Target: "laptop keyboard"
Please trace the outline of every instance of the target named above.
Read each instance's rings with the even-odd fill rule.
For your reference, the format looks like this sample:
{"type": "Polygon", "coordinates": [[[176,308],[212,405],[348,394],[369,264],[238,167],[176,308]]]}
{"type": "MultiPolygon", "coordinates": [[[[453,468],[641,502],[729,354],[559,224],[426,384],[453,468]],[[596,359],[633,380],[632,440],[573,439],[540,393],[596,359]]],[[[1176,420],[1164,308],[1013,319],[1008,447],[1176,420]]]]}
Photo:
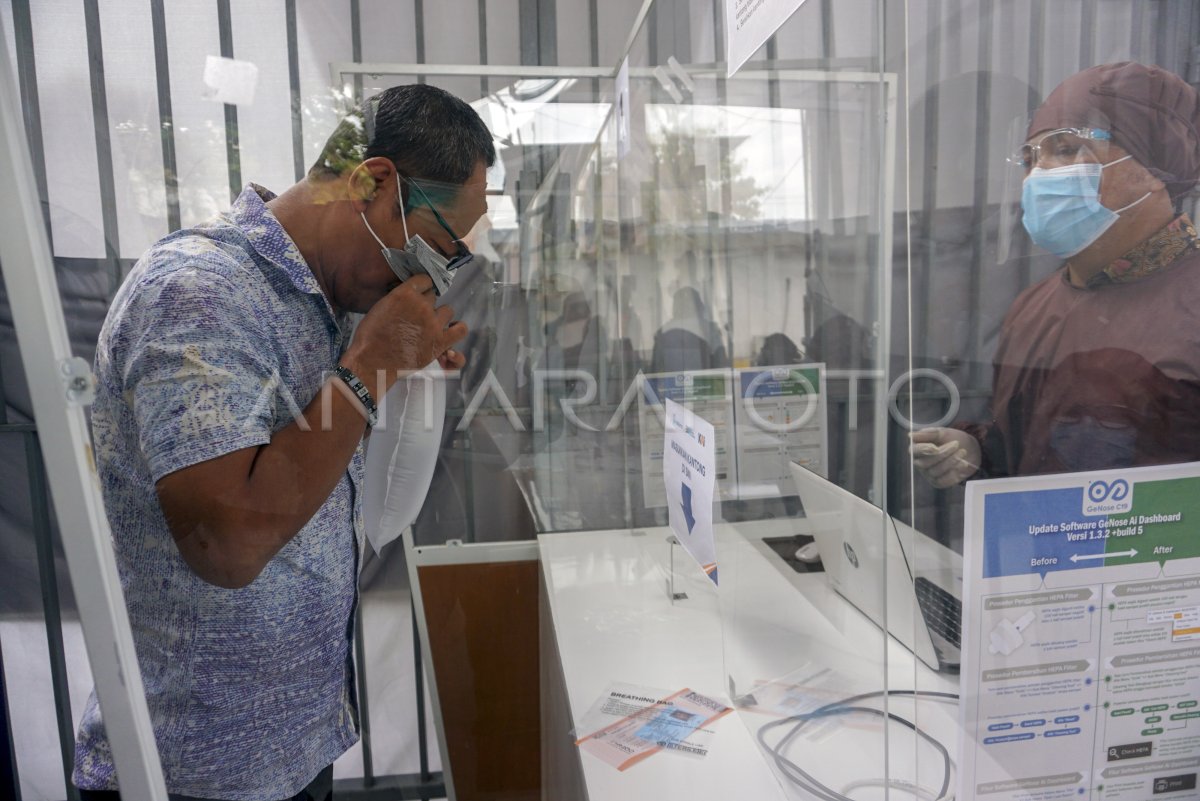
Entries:
{"type": "Polygon", "coordinates": [[[939,586],[924,578],[919,577],[914,580],[915,591],[924,618],[929,628],[955,647],[961,648],[961,601],[939,586]]]}

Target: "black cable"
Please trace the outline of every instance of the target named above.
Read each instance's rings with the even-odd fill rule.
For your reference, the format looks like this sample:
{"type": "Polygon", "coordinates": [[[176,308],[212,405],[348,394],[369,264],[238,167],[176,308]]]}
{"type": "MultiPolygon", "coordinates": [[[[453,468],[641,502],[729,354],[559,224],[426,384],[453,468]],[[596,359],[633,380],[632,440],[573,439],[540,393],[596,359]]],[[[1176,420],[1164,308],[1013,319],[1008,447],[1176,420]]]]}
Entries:
{"type": "Polygon", "coordinates": [[[796,715],[770,722],[759,728],[757,738],[763,749],[770,754],[776,765],[787,779],[824,801],[853,801],[849,797],[837,792],[820,782],[789,759],[784,754],[789,744],[809,722],[815,719],[853,713],[873,714],[903,724],[932,745],[943,756],[944,770],[942,787],[938,799],[946,798],[952,773],[952,761],[948,751],[942,743],[918,728],[912,721],[892,713],[869,707],[853,706],[858,702],[872,698],[890,696],[909,696],[915,698],[939,698],[958,701],[959,696],[953,693],[929,692],[910,690],[881,690],[856,695],[827,704],[811,712],[796,715]],[[772,747],[766,740],[766,732],[789,724],[793,727],[772,747]]]}

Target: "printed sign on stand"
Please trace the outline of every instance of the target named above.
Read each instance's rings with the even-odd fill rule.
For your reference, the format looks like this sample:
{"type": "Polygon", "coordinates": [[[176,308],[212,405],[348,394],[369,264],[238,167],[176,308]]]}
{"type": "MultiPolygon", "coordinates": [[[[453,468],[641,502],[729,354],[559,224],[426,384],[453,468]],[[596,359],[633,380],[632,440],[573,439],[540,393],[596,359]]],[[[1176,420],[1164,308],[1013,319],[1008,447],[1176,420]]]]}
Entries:
{"type": "Polygon", "coordinates": [[[713,426],[689,410],[668,398],[666,402],[663,467],[670,525],[679,543],[700,565],[713,582],[717,584],[717,568],[713,528],[713,504],[715,481],[715,443],[713,426]]]}
{"type": "Polygon", "coordinates": [[[1062,798],[1144,799],[1195,788],[1200,765],[1200,503],[1200,463],[1123,470],[972,482],[967,484],[959,798],[986,798],[992,801],[1045,801],[1062,798]]]}

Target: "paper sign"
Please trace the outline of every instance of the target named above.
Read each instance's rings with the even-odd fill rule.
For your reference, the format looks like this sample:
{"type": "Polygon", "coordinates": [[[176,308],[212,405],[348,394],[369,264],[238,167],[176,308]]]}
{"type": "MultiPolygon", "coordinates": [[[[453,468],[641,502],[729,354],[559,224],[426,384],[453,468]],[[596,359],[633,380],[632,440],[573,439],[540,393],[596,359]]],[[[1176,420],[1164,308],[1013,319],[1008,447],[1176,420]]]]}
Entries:
{"type": "Polygon", "coordinates": [[[668,398],[666,402],[666,415],[664,439],[663,473],[671,527],[678,541],[716,584],[717,568],[712,520],[716,465],[715,433],[712,425],[689,410],[668,398]]]}
{"type": "Polygon", "coordinates": [[[616,96],[617,151],[618,159],[622,159],[629,152],[631,144],[630,99],[629,72],[628,58],[626,57],[622,62],[617,74],[615,88],[616,96]]]}
{"type": "Polygon", "coordinates": [[[221,103],[235,105],[251,105],[254,99],[258,75],[258,69],[255,63],[210,55],[206,59],[203,77],[205,87],[203,98],[221,103]]]}
{"type": "Polygon", "coordinates": [[[721,500],[737,500],[737,489],[733,382],[730,370],[709,370],[667,373],[644,376],[638,392],[638,409],[644,504],[649,508],[666,508],[667,500],[663,478],[664,433],[666,417],[664,401],[669,399],[686,407],[712,425],[715,431],[715,496],[721,500]]]}
{"type": "Polygon", "coordinates": [[[972,482],[967,485],[961,691],[960,797],[999,801],[1047,801],[1064,798],[1141,800],[1195,788],[1200,752],[1200,463],[1123,470],[972,482]]]}
{"type": "Polygon", "coordinates": [[[725,0],[725,12],[727,77],[732,77],[757,50],[779,29],[802,4],[805,0],[725,0]]]}

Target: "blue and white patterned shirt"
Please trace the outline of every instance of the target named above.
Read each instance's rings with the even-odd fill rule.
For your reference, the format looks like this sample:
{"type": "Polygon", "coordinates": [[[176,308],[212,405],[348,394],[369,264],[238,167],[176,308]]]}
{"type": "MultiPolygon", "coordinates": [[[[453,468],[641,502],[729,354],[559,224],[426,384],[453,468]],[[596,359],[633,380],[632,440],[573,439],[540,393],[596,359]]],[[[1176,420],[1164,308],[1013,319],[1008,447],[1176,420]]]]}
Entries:
{"type": "MultiPolygon", "coordinates": [[[[101,333],[94,364],[99,387],[92,411],[93,438],[105,504],[167,788],[173,794],[240,801],[265,801],[293,796],[357,740],[357,714],[350,651],[362,533],[360,498],[364,462],[361,442],[348,469],[319,510],[248,587],[231,591],[204,582],[187,566],[174,543],[155,493],[155,482],[169,473],[243,448],[264,445],[316,396],[324,376],[337,362],[349,338],[348,318],[334,313],[293,241],[264,204],[273,195],[251,184],[227,212],[209,223],[165,237],[143,256],[116,295],[101,333]]],[[[116,789],[114,767],[94,691],[87,704],[77,738],[74,783],[82,789],[116,789]]]]}

